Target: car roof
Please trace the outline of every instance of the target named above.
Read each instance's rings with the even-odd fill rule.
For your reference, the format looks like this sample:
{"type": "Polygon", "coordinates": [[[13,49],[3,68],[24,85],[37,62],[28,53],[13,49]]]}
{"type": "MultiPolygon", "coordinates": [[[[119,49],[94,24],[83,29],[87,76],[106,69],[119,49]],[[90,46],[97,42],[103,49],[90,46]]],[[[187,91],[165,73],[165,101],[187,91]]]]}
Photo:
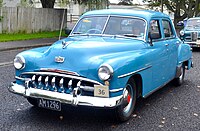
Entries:
{"type": "Polygon", "coordinates": [[[192,17],[194,18],[190,18],[187,20],[196,19],[200,19],[200,17],[192,17]]]}
{"type": "Polygon", "coordinates": [[[155,11],[147,10],[139,10],[123,9],[106,9],[102,10],[98,10],[86,12],[83,16],[101,15],[113,15],[124,16],[128,16],[141,17],[147,20],[149,20],[153,17],[162,17],[169,18],[169,16],[163,13],[155,11]]]}

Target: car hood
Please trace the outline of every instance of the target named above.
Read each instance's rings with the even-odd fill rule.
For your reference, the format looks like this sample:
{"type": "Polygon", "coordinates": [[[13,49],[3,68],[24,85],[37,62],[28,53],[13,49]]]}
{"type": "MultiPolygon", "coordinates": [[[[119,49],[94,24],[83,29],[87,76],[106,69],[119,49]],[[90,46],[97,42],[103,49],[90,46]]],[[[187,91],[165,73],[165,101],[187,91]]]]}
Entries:
{"type": "Polygon", "coordinates": [[[55,69],[65,70],[75,72],[82,76],[88,75],[88,72],[93,72],[93,71],[97,72],[98,68],[97,66],[99,66],[103,63],[109,60],[110,62],[114,58],[120,57],[120,54],[123,54],[127,52],[136,52],[141,49],[147,46],[143,40],[139,40],[130,38],[122,38],[110,37],[90,36],[81,36],[77,37],[69,37],[56,42],[50,48],[44,52],[38,52],[38,55],[34,55],[34,69],[38,70],[42,68],[55,69]],[[59,58],[57,57],[64,58],[64,62],[56,62],[55,58],[59,58]],[[66,43],[66,48],[65,46],[64,48],[62,43],[66,43]]]}

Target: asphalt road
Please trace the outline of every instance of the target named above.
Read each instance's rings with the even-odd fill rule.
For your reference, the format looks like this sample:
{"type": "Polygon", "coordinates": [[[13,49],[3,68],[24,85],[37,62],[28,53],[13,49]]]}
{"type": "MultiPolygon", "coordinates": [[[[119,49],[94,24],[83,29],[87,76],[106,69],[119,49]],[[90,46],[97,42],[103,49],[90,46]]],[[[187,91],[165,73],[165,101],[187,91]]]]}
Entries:
{"type": "Polygon", "coordinates": [[[3,131],[40,131],[38,130],[45,131],[45,130],[52,131],[87,130],[115,130],[119,131],[123,130],[140,131],[151,131],[149,130],[163,131],[167,130],[172,131],[200,131],[200,61],[200,50],[193,52],[193,59],[195,67],[187,72],[186,70],[185,82],[182,86],[178,87],[173,86],[171,83],[167,85],[147,98],[138,100],[136,110],[132,117],[129,121],[122,123],[117,123],[114,118],[112,110],[107,110],[92,108],[84,107],[76,108],[78,107],[65,106],[61,112],[57,112],[33,107],[22,97],[11,93],[7,89],[9,83],[14,80],[14,69],[12,65],[12,61],[14,57],[20,50],[15,50],[11,51],[0,52],[0,90],[1,88],[0,97],[0,130],[3,131]]]}

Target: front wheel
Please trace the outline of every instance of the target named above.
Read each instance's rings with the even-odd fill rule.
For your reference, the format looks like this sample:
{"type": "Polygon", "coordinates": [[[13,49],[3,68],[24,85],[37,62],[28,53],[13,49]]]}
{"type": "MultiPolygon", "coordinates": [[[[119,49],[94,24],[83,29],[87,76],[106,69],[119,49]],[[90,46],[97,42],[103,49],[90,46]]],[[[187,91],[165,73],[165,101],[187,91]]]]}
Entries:
{"type": "Polygon", "coordinates": [[[184,82],[185,72],[185,67],[186,66],[182,65],[181,70],[181,75],[177,78],[174,79],[174,84],[177,86],[183,85],[181,84],[184,82]]]}
{"type": "Polygon", "coordinates": [[[38,107],[37,100],[33,98],[29,98],[31,97],[27,98],[28,102],[32,105],[36,107],[38,107]]]}
{"type": "Polygon", "coordinates": [[[127,121],[131,116],[134,110],[136,102],[136,85],[133,79],[132,81],[128,80],[130,81],[126,84],[126,87],[123,94],[124,99],[121,105],[115,109],[116,113],[116,115],[119,121],[127,121]]]}

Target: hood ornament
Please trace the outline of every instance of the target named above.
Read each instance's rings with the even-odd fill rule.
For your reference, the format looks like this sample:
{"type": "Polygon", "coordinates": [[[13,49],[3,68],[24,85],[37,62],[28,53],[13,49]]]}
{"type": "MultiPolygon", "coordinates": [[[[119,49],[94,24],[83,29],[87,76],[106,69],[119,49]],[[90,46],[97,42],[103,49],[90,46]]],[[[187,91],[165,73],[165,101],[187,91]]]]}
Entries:
{"type": "Polygon", "coordinates": [[[56,56],[55,58],[55,62],[59,63],[63,63],[65,59],[65,58],[60,56],[56,56]]]}
{"type": "Polygon", "coordinates": [[[63,40],[62,43],[62,48],[65,49],[70,43],[71,42],[67,42],[63,40]]]}

